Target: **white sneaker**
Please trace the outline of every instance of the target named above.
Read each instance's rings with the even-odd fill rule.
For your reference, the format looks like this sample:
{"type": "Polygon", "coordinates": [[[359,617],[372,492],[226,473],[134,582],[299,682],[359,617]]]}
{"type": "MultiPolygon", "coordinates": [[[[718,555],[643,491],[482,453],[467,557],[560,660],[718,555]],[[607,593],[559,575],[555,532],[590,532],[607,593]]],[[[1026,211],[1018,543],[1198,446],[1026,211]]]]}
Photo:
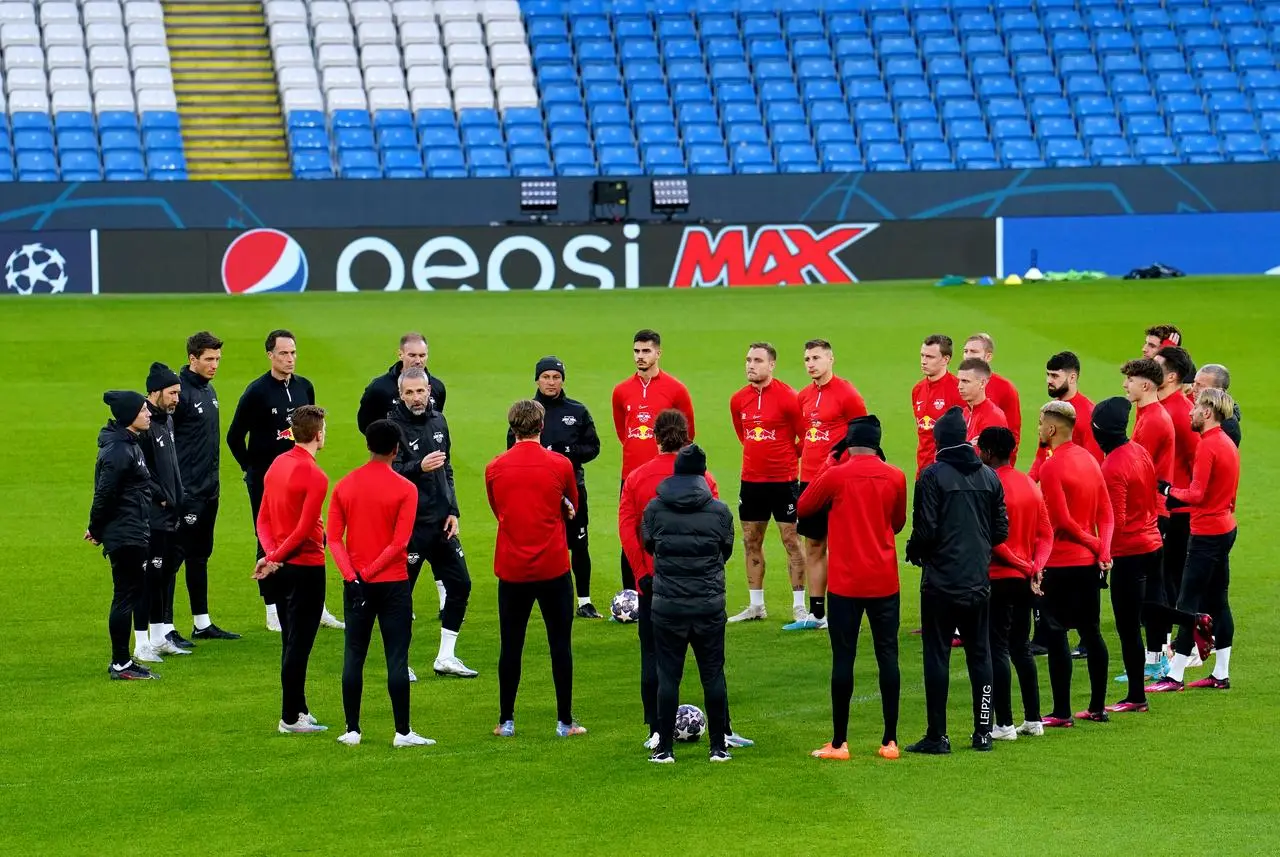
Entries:
{"type": "Polygon", "coordinates": [[[160,643],[152,643],[151,648],[155,651],[161,654],[178,655],[188,655],[192,653],[177,646],[166,638],[163,638],[160,643]]]}
{"type": "Polygon", "coordinates": [[[644,748],[650,750],[655,750],[658,748],[660,741],[659,733],[653,732],[643,744],[644,748]]]}
{"type": "Polygon", "coordinates": [[[361,742],[361,733],[352,731],[340,735],[337,739],[338,742],[348,746],[358,746],[361,742]]]}
{"type": "Polygon", "coordinates": [[[992,740],[1012,741],[1016,740],[1017,736],[1017,729],[1012,725],[1003,726],[997,725],[992,728],[991,736],[992,740]]]}
{"type": "Polygon", "coordinates": [[[328,610],[326,606],[322,611],[321,618],[321,626],[339,630],[345,629],[345,623],[339,620],[332,614],[328,610]]]}
{"type": "Polygon", "coordinates": [[[266,615],[266,629],[272,632],[281,633],[282,630],[278,616],[279,615],[268,612],[266,615]]]}
{"type": "Polygon", "coordinates": [[[163,659],[155,648],[149,644],[140,644],[135,646],[132,656],[133,660],[154,663],[163,663],[163,659]]]}
{"type": "Polygon", "coordinates": [[[760,606],[749,606],[742,610],[739,614],[729,617],[727,621],[731,623],[750,621],[763,620],[767,618],[767,609],[762,605],[760,606]]]}
{"type": "Polygon", "coordinates": [[[278,724],[278,732],[288,734],[303,734],[316,733],[326,731],[328,727],[314,722],[309,722],[306,716],[300,716],[296,723],[292,724],[286,724],[282,719],[278,724]]]}
{"type": "Polygon", "coordinates": [[[1016,730],[1017,734],[1025,736],[1044,736],[1044,727],[1042,722],[1038,721],[1024,721],[1016,730]]]}
{"type": "Polygon", "coordinates": [[[478,675],[477,671],[470,669],[456,657],[438,658],[434,661],[433,667],[436,674],[443,676],[453,676],[461,678],[473,678],[478,675]]]}
{"type": "Polygon", "coordinates": [[[408,667],[408,673],[409,681],[414,684],[418,679],[416,674],[412,667],[408,667]]]}
{"type": "Polygon", "coordinates": [[[407,734],[396,733],[393,742],[393,747],[399,748],[403,747],[426,746],[430,746],[436,744],[435,740],[418,735],[415,731],[411,731],[407,734]]]}
{"type": "Polygon", "coordinates": [[[801,621],[807,618],[809,614],[807,607],[799,605],[793,605],[793,617],[794,621],[801,621]]]}
{"type": "Polygon", "coordinates": [[[305,722],[311,725],[318,725],[319,721],[310,713],[301,713],[299,716],[299,722],[305,722]]]}

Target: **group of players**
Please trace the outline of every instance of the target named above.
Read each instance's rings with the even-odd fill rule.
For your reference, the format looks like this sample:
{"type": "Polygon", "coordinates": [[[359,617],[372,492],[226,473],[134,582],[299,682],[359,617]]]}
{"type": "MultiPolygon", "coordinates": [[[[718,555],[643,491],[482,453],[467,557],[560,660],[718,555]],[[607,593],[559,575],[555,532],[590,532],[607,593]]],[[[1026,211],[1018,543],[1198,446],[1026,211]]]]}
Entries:
{"type": "MultiPolygon", "coordinates": [[[[1022,433],[1017,389],[990,369],[995,345],[986,333],[968,338],[957,374],[950,374],[953,340],[940,334],[924,338],[912,401],[918,433],[917,478],[908,560],[923,567],[921,612],[930,731],[908,751],[950,752],[945,725],[946,669],[952,645],[964,645],[974,687],[974,748],[1117,711],[1147,711],[1146,692],[1180,690],[1196,645],[1206,654],[1217,634],[1214,675],[1190,685],[1226,689],[1232,629],[1227,590],[1238,462],[1239,414],[1226,392],[1230,377],[1222,365],[1195,369],[1175,327],[1148,329],[1142,357],[1123,366],[1125,397],[1094,405],[1077,390],[1081,364],[1067,351],[1046,363],[1049,403],[1040,410],[1037,451],[1028,476],[1013,469],[1022,433]],[[1106,707],[1107,653],[1099,628],[1099,593],[1109,578],[1127,676],[1145,675],[1117,705],[1106,707]],[[1070,714],[1068,628],[1077,628],[1089,662],[1092,697],[1087,711],[1070,714]],[[1032,606],[1038,609],[1037,636],[1048,650],[1055,708],[1042,719],[1030,640],[1032,606]],[[1010,663],[1019,675],[1026,718],[1015,730],[1010,700],[1010,663]],[[1126,441],[1129,402],[1139,409],[1133,444],[1126,441]],[[1171,661],[1164,652],[1173,624],[1181,628],[1171,661]]],[[[327,530],[319,518],[329,482],[314,460],[324,443],[325,419],[310,382],[295,373],[296,338],[277,329],[264,342],[271,368],[244,390],[225,440],[245,475],[259,545],[256,569],[269,629],[283,633],[281,732],[321,732],[305,701],[306,663],[320,623],[343,627],[324,605],[325,543],[343,575],[347,646],[343,685],[347,744],[358,743],[362,671],[375,619],[382,627],[398,747],[432,743],[409,729],[408,683],[417,679],[408,663],[414,585],[424,562],[431,566],[440,601],[441,640],[433,671],[446,676],[476,676],[454,653],[472,587],[460,542],[444,384],[427,372],[428,341],[416,332],[401,337],[398,362],[367,386],[357,416],[371,459],[334,489],[327,530]]],[[[812,382],[797,392],[774,376],[778,352],[762,341],[747,349],[745,386],[730,399],[730,415],[742,449],[740,509],[750,603],[727,622],[765,620],[763,540],[773,519],[786,551],[793,597],[790,631],[828,630],[832,648],[833,737],[815,756],[844,760],[853,662],[862,613],[867,613],[878,661],[885,728],[879,755],[897,759],[899,577],[894,538],[906,521],[906,476],[883,460],[879,425],[852,384],[836,375],[830,342],[806,341],[803,364],[812,382]]],[[[207,604],[207,570],[219,497],[219,405],[213,386],[223,342],[204,331],[187,340],[188,364],[179,374],[154,363],[145,395],[117,390],[103,396],[114,417],[100,433],[94,500],[86,537],[110,557],[115,587],[110,620],[112,679],[155,678],[143,664],[195,648],[171,624],[176,575],[184,561],[196,640],[236,638],[212,623],[207,604]],[[130,620],[138,639],[130,657],[130,620]]],[[[570,621],[602,618],[591,602],[585,465],[599,455],[601,444],[588,409],[564,394],[565,366],[549,356],[535,366],[536,397],[511,408],[507,452],[485,471],[489,502],[499,522],[495,559],[502,631],[500,735],[511,735],[525,629],[533,603],[539,603],[550,639],[561,736],[586,732],[572,717],[570,621]]],[[[623,589],[638,592],[643,710],[651,751],[661,744],[652,619],[653,558],[646,552],[640,517],[695,432],[688,388],[660,368],[661,336],[644,329],[633,338],[634,374],[613,389],[612,414],[622,453],[619,527],[623,589]]],[[[728,747],[751,745],[729,727],[726,709],[723,733],[728,747]]]]}

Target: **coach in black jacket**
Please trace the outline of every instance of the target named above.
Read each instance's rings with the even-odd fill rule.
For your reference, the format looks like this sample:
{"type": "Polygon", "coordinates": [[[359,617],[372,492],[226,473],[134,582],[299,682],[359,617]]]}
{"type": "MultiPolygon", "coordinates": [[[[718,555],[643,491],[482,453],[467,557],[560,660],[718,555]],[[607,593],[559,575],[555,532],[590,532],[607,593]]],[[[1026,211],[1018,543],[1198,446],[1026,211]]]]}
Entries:
{"type": "Polygon", "coordinates": [[[989,571],[992,548],[1008,538],[1008,520],[1002,486],[994,471],[984,466],[966,439],[966,424],[961,408],[953,407],[937,421],[933,430],[937,452],[936,461],[922,472],[914,489],[913,530],[907,546],[907,561],[922,567],[921,614],[928,729],[924,739],[906,748],[908,752],[942,754],[951,752],[946,727],[946,702],[949,684],[949,663],[953,633],[958,629],[964,645],[972,692],[975,730],[972,739],[973,749],[990,750],[992,670],[988,642],[990,582],[989,571]]]}
{"type": "Polygon", "coordinates": [[[137,610],[145,616],[146,607],[141,602],[144,567],[146,563],[150,536],[151,478],[138,442],[138,436],[150,428],[150,414],[145,397],[133,391],[111,391],[104,394],[103,401],[110,407],[113,417],[99,433],[97,458],[94,474],[94,494],[84,539],[96,546],[100,545],[112,565],[113,597],[109,618],[109,630],[112,652],[109,674],[112,679],[141,679],[154,677],[142,665],[133,663],[128,652],[132,617],[137,610]]]}
{"type": "Polygon", "coordinates": [[[138,438],[151,478],[151,495],[150,540],[148,569],[144,579],[145,595],[148,604],[150,629],[135,615],[135,630],[141,640],[146,640],[161,653],[178,654],[194,646],[166,624],[172,614],[172,601],[178,563],[173,543],[185,499],[176,448],[172,414],[179,400],[180,384],[178,375],[161,362],[152,363],[146,380],[148,407],[151,417],[150,428],[138,438]]]}
{"type": "Polygon", "coordinates": [[[477,675],[456,657],[455,645],[468,605],[471,583],[461,544],[458,538],[459,518],[451,459],[451,441],[447,422],[442,414],[430,407],[430,390],[428,377],[424,369],[412,368],[401,374],[398,400],[388,417],[400,430],[402,438],[394,465],[396,471],[415,484],[418,490],[417,517],[409,547],[408,570],[414,588],[424,562],[430,565],[440,593],[441,645],[433,667],[437,674],[470,678],[477,675]]]}
{"type": "Polygon", "coordinates": [[[732,553],[734,537],[733,516],[726,504],[713,498],[706,479],[706,456],[697,445],[690,445],[677,454],[673,474],[659,485],[656,497],[644,509],[641,532],[644,548],[654,557],[652,619],[659,686],[658,693],[659,744],[649,760],[660,764],[675,761],[672,753],[679,690],[687,648],[692,647],[703,686],[712,762],[731,759],[725,748],[728,699],[724,672],[725,606],[725,564],[732,553]]]}
{"type": "MultiPolygon", "coordinates": [[[[590,594],[591,562],[588,539],[589,521],[584,465],[598,457],[601,446],[592,416],[584,404],[565,395],[563,389],[566,373],[563,362],[552,355],[538,361],[535,368],[536,393],[534,397],[545,409],[545,417],[540,442],[546,448],[566,456],[574,466],[579,502],[574,518],[566,521],[566,533],[578,600],[577,617],[585,619],[601,619],[601,615],[592,604],[590,594]]],[[[509,430],[507,436],[507,449],[515,444],[514,434],[509,430]]]]}
{"type": "MultiPolygon", "coordinates": [[[[385,373],[374,378],[364,390],[357,413],[357,427],[362,434],[370,423],[387,417],[398,400],[399,377],[405,369],[414,368],[426,369],[428,354],[428,344],[422,333],[410,332],[401,337],[398,354],[398,361],[385,373]]],[[[429,404],[435,410],[443,414],[446,395],[445,383],[428,373],[430,396],[429,404]]]]}

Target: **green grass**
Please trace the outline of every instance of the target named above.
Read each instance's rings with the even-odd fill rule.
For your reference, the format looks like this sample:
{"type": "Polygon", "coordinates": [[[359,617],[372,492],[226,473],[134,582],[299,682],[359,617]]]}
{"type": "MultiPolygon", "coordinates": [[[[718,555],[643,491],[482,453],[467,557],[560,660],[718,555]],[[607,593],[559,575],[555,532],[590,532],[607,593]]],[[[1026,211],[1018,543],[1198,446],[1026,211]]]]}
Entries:
{"type": "MultiPolygon", "coordinates": [[[[1273,854],[1280,839],[1275,721],[1279,590],[1272,504],[1280,466],[1269,349],[1279,323],[1273,278],[940,289],[913,283],[777,290],[532,294],[404,294],[5,301],[0,313],[0,396],[8,422],[0,477],[2,722],[0,726],[0,853],[398,854],[735,853],[1031,854],[1136,853],[1157,840],[1166,854],[1205,846],[1221,854],[1273,854]],[[645,763],[638,700],[638,652],[633,628],[581,622],[575,625],[576,712],[592,734],[566,743],[554,738],[549,670],[537,618],[529,639],[514,742],[496,740],[496,612],[491,564],[493,525],[483,498],[482,467],[504,447],[504,408],[531,392],[533,363],[550,351],[567,362],[569,392],[592,407],[607,442],[587,476],[593,492],[594,597],[602,607],[617,587],[617,538],[612,511],[619,456],[609,425],[609,390],[630,371],[630,334],[651,325],[666,337],[663,367],[689,384],[697,410],[699,434],[728,499],[735,500],[739,454],[727,414],[727,397],[742,384],[745,345],[766,338],[781,349],[780,377],[802,385],[801,342],[822,335],[837,345],[837,370],[853,380],[885,424],[888,458],[910,472],[914,443],[907,389],[918,378],[917,345],[926,333],[990,331],[998,342],[997,367],[1021,388],[1028,426],[1042,397],[1044,358],[1069,347],[1084,361],[1082,389],[1095,400],[1121,392],[1117,364],[1137,353],[1146,324],[1176,321],[1197,361],[1229,364],[1245,414],[1244,466],[1232,593],[1239,639],[1232,692],[1156,698],[1152,713],[997,747],[995,753],[884,762],[874,755],[881,726],[869,645],[859,655],[848,764],[819,764],[806,753],[829,738],[828,649],[821,634],[783,634],[789,592],[780,545],[770,535],[767,584],[772,620],[728,631],[728,672],[736,728],[759,742],[725,767],[705,764],[704,745],[657,771],[645,763]],[[332,738],[277,736],[279,637],[266,632],[250,572],[253,553],[246,498],[230,455],[224,454],[222,509],[210,575],[214,618],[246,638],[161,665],[162,682],[120,685],[105,678],[110,571],[98,552],[83,543],[103,389],[140,386],[152,359],[180,365],[185,335],[206,326],[227,339],[219,378],[224,430],[243,384],[263,370],[262,335],[278,325],[298,332],[299,365],[332,415],[322,465],[334,480],[365,459],[353,418],[362,385],[392,362],[397,334],[418,327],[431,336],[431,368],[446,381],[466,553],[476,588],[458,654],[482,673],[473,683],[425,679],[414,687],[414,725],[440,743],[421,752],[395,751],[379,651],[366,674],[364,747],[343,749],[332,738]]],[[[917,618],[917,570],[903,567],[903,740],[914,740],[925,728],[919,641],[904,634],[917,618]]],[[[309,698],[321,721],[340,727],[341,634],[322,630],[311,663],[309,698]]],[[[959,656],[953,662],[951,733],[967,736],[967,682],[959,656]]],[[[419,622],[413,662],[426,674],[439,634],[431,608],[419,622]]],[[[746,602],[740,554],[729,568],[731,608],[746,602]]],[[[178,628],[188,629],[184,588],[178,587],[178,628]]],[[[331,570],[329,605],[340,607],[336,573],[331,570]]],[[[1075,698],[1083,701],[1086,678],[1078,668],[1075,698]]],[[[1119,648],[1107,623],[1115,673],[1119,648]]],[[[689,677],[684,699],[701,701],[689,677]]]]}

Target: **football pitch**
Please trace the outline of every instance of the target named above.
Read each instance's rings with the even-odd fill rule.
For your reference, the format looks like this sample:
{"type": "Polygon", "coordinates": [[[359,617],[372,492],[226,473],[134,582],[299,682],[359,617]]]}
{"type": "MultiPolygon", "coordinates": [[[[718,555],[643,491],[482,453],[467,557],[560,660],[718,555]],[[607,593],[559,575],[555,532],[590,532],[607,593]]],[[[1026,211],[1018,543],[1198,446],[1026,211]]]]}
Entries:
{"type": "MultiPolygon", "coordinates": [[[[939,288],[913,283],[784,289],[480,294],[309,294],[301,296],[8,300],[0,308],[0,397],[10,421],[1,457],[0,682],[0,852],[16,854],[769,854],[1073,855],[1163,853],[1274,854],[1280,851],[1280,748],[1275,723],[1280,700],[1280,586],[1274,505],[1280,466],[1270,347],[1280,326],[1276,278],[1192,278],[1180,281],[939,288]],[[698,436],[729,505],[735,506],[740,455],[727,412],[749,342],[767,339],[780,349],[779,378],[801,387],[803,341],[822,336],[835,344],[837,372],[853,381],[884,425],[888,460],[913,474],[914,432],[907,391],[918,378],[918,345],[926,334],[990,332],[997,344],[995,365],[1023,394],[1023,449],[1031,448],[1048,355],[1069,348],[1082,358],[1081,390],[1095,401],[1122,393],[1118,365],[1139,353],[1146,325],[1177,323],[1196,362],[1228,364],[1243,412],[1243,467],[1231,593],[1237,627],[1232,691],[1154,696],[1149,714],[1122,715],[975,753],[969,750],[969,690],[960,652],[952,659],[951,756],[879,760],[880,710],[868,632],[859,651],[847,763],[817,762],[807,753],[830,739],[829,649],[823,633],[781,631],[791,612],[785,558],[774,531],[767,540],[768,621],[727,629],[727,670],[735,730],[757,741],[727,765],[708,765],[705,744],[678,747],[674,767],[648,765],[638,695],[638,649],[634,626],[578,620],[574,628],[575,714],[591,734],[570,740],[556,739],[550,673],[540,618],[532,619],[513,740],[496,739],[498,656],[492,520],[484,498],[483,467],[505,447],[505,410],[513,400],[532,395],[534,362],[550,353],[566,362],[566,392],[591,407],[605,447],[589,467],[595,602],[603,611],[619,585],[615,515],[619,458],[609,407],[611,387],[631,372],[631,334],[647,326],[663,334],[663,368],[689,385],[696,411],[698,436]],[[327,446],[318,459],[332,482],[367,458],[354,416],[363,385],[394,362],[398,335],[415,328],[430,337],[430,369],[446,382],[464,546],[475,586],[457,654],[481,675],[471,682],[430,675],[439,632],[432,586],[421,591],[414,647],[413,726],[438,746],[395,751],[380,643],[375,641],[366,672],[362,746],[340,747],[342,633],[322,628],[310,663],[308,702],[329,733],[311,736],[278,735],[280,637],[267,631],[251,572],[254,550],[244,483],[223,446],[222,501],[210,577],[212,619],[244,639],[200,643],[194,655],[156,665],[158,683],[108,682],[110,571],[98,550],[82,542],[91,495],[96,432],[108,417],[103,390],[142,387],[151,360],[183,366],[185,336],[206,327],[226,340],[217,386],[224,432],[244,384],[266,370],[263,336],[277,326],[296,332],[299,373],[310,378],[329,413],[327,446]]],[[[918,569],[902,564],[902,745],[922,736],[925,716],[919,639],[908,635],[918,616],[918,569]]],[[[740,547],[728,568],[730,612],[747,604],[740,547]]],[[[1123,672],[1105,594],[1103,615],[1113,674],[1123,672]]],[[[189,610],[180,576],[175,613],[178,630],[190,635],[189,610]]],[[[341,613],[340,577],[330,562],[328,606],[341,613]]],[[[681,700],[703,704],[691,662],[681,700]]],[[[1073,701],[1084,708],[1088,677],[1076,666],[1073,701]]],[[[1040,658],[1042,700],[1048,701],[1047,669],[1040,658]]]]}

